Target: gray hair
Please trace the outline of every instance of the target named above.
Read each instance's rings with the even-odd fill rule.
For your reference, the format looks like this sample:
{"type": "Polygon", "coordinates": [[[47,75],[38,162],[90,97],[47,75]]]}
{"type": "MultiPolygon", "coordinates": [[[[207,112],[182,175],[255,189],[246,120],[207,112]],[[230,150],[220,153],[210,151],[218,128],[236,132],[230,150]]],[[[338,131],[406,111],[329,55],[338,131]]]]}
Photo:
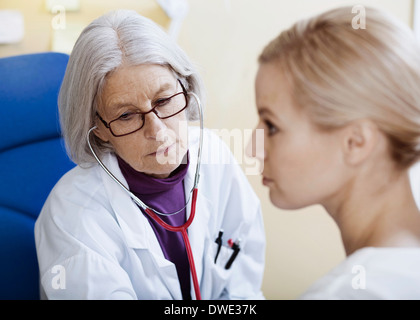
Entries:
{"type": "MultiPolygon", "coordinates": [[[[97,107],[97,99],[101,94],[108,74],[122,65],[156,64],[167,67],[176,74],[188,92],[194,92],[203,103],[203,88],[202,81],[186,54],[160,27],[150,20],[130,10],[117,10],[106,14],[96,19],[85,28],[79,37],[71,53],[59,95],[58,102],[61,128],[69,156],[76,164],[95,162],[86,141],[86,135],[89,129],[94,126],[97,107]]],[[[112,150],[112,146],[92,134],[90,138],[91,143],[100,156],[105,152],[112,150]]],[[[193,121],[198,119],[198,110],[194,99],[190,99],[187,114],[188,119],[193,121]]]]}

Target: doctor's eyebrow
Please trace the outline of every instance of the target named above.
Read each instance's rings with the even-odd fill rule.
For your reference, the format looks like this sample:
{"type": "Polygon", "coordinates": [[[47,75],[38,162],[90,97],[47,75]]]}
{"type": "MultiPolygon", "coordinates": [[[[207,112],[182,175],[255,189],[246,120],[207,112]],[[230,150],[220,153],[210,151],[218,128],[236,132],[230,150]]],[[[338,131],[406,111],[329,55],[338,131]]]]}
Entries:
{"type": "Polygon", "coordinates": [[[178,86],[178,80],[175,85],[171,83],[167,82],[166,82],[162,85],[159,88],[155,93],[154,91],[154,96],[160,95],[162,93],[171,89],[173,89],[173,91],[176,91],[178,86]]]}
{"type": "MultiPolygon", "coordinates": [[[[133,107],[137,108],[137,103],[127,101],[123,101],[121,102],[112,103],[107,107],[110,109],[115,112],[116,112],[125,107],[133,107]]],[[[176,91],[177,87],[175,84],[175,87],[172,83],[168,82],[166,82],[159,86],[159,87],[156,91],[152,92],[152,97],[156,97],[169,90],[176,91]]],[[[172,92],[167,94],[169,95],[173,93],[172,92]]]]}

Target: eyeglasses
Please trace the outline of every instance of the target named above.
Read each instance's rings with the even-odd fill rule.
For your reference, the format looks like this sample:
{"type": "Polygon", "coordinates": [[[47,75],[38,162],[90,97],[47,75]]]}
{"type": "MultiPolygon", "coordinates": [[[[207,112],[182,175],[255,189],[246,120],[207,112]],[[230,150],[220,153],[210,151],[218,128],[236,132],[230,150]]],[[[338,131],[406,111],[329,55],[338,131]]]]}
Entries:
{"type": "Polygon", "coordinates": [[[101,121],[110,131],[113,136],[117,137],[126,136],[142,129],[145,123],[145,115],[152,112],[160,119],[164,120],[174,116],[180,113],[186,109],[188,105],[188,99],[186,91],[180,80],[178,80],[183,90],[167,98],[158,99],[158,100],[152,103],[152,109],[146,112],[137,111],[133,112],[128,111],[117,118],[107,123],[99,114],[97,111],[96,114],[101,121]]]}

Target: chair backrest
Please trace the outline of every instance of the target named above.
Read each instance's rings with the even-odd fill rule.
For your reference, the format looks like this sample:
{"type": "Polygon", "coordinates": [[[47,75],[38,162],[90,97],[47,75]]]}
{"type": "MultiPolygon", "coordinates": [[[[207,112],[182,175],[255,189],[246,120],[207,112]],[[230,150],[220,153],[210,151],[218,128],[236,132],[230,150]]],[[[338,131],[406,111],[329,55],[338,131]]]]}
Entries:
{"type": "Polygon", "coordinates": [[[0,59],[0,299],[39,299],[39,274],[34,241],[34,223],[50,191],[62,175],[74,166],[67,156],[61,136],[58,118],[57,102],[58,94],[68,61],[68,55],[50,52],[10,57],[0,59]]]}

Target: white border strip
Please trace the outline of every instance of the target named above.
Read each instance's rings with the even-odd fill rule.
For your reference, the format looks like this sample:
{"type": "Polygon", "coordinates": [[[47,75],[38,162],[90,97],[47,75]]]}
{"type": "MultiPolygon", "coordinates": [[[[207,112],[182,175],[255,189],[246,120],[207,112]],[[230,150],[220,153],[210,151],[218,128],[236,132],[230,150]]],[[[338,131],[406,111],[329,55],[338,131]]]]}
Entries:
{"type": "Polygon", "coordinates": [[[418,39],[420,40],[420,1],[418,0],[413,0],[413,29],[418,39]]]}

